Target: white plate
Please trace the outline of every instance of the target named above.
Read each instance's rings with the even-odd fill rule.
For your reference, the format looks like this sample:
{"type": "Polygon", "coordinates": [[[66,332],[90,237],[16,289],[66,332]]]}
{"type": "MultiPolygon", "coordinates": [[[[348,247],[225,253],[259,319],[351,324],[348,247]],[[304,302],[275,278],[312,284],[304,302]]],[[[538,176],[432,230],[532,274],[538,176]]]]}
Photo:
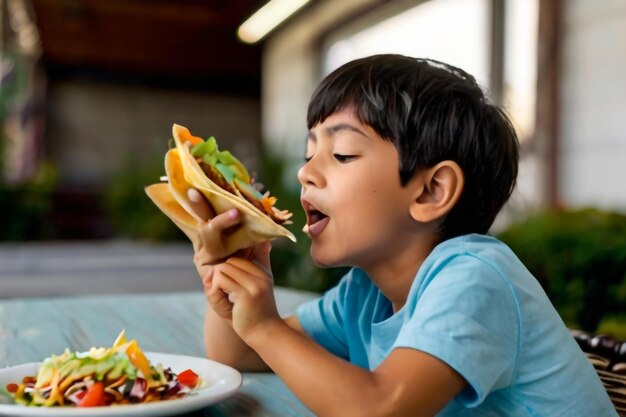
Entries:
{"type": "MultiPolygon", "coordinates": [[[[14,404],[1,403],[6,400],[0,393],[0,415],[16,417],[29,416],[82,416],[164,416],[183,413],[199,409],[220,401],[235,393],[242,384],[242,375],[234,369],[225,365],[206,359],[187,356],[145,352],[153,365],[160,363],[165,367],[171,367],[175,373],[179,373],[187,369],[191,369],[201,377],[203,385],[184,398],[166,401],[108,407],[79,408],[61,407],[30,407],[14,404]]],[[[24,375],[36,375],[40,363],[28,363],[21,365],[0,369],[0,387],[4,388],[8,382],[20,383],[24,375]]]]}

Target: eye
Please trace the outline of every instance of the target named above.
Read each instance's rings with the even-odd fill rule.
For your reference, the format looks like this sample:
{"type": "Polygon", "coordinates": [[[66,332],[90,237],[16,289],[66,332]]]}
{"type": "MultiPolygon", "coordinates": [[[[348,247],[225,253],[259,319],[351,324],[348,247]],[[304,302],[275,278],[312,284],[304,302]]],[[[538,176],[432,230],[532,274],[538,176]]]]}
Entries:
{"type": "Polygon", "coordinates": [[[349,162],[357,157],[356,155],[351,155],[337,154],[333,154],[334,158],[341,163],[344,163],[349,162]]]}
{"type": "Polygon", "coordinates": [[[304,158],[306,164],[307,163],[312,159],[313,155],[309,156],[305,156],[304,158]]]}

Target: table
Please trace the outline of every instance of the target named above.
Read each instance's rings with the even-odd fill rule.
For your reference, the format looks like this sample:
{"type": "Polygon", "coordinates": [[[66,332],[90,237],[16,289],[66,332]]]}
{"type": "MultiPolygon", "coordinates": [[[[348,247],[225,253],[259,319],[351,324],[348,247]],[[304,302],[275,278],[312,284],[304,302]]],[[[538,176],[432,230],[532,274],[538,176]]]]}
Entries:
{"type": "MultiPolygon", "coordinates": [[[[58,354],[68,348],[79,351],[86,350],[93,346],[110,346],[121,330],[125,329],[129,338],[137,339],[143,350],[204,357],[202,330],[206,303],[201,292],[181,292],[174,293],[110,295],[11,299],[0,301],[0,367],[11,366],[29,362],[39,361],[53,353],[58,354]]],[[[243,385],[235,395],[219,403],[196,412],[180,415],[185,417],[216,416],[282,416],[314,416],[311,412],[298,400],[276,375],[269,373],[244,373],[243,385]]],[[[276,288],[276,299],[281,316],[292,313],[299,304],[313,298],[314,294],[283,288],[276,288]]]]}

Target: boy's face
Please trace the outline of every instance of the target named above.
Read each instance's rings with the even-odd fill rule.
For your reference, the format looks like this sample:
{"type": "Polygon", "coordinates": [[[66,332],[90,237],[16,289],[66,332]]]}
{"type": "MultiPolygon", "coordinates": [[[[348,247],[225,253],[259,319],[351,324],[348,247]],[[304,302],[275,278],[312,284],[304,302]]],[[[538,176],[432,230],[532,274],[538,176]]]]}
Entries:
{"type": "Polygon", "coordinates": [[[381,138],[371,127],[360,122],[351,108],[347,108],[331,115],[323,122],[313,127],[309,133],[306,156],[307,162],[299,171],[298,178],[302,186],[301,201],[307,216],[308,232],[312,240],[311,253],[314,261],[320,266],[356,266],[367,270],[387,261],[399,252],[416,227],[416,223],[410,215],[409,207],[414,196],[414,184],[404,187],[400,185],[398,152],[392,143],[381,138]]]}

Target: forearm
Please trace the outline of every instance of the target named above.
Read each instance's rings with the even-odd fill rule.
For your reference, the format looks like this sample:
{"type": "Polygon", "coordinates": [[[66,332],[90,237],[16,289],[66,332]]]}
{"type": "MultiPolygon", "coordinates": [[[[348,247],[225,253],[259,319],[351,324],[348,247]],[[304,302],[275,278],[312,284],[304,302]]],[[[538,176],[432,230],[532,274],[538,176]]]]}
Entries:
{"type": "Polygon", "coordinates": [[[227,321],[217,315],[210,306],[207,306],[205,315],[204,330],[204,338],[206,354],[209,359],[214,360],[233,367],[241,371],[265,371],[269,369],[257,353],[250,348],[235,332],[227,321]]]}
{"type": "Polygon", "coordinates": [[[378,383],[374,374],[333,355],[309,338],[280,322],[269,326],[246,340],[263,360],[317,416],[366,416],[389,415],[388,401],[392,398],[378,383]]]}

